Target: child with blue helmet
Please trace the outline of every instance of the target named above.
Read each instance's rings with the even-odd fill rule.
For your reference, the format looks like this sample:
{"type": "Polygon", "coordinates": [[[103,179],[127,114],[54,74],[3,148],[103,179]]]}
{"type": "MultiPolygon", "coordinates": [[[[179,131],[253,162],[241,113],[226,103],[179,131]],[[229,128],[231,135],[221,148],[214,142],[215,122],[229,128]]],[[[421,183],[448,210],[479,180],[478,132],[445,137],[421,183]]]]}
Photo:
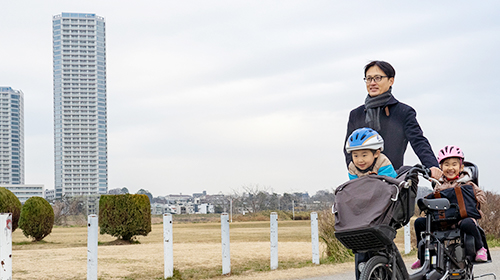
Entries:
{"type": "Polygon", "coordinates": [[[352,154],[352,160],[348,166],[349,176],[350,180],[358,178],[365,175],[374,174],[387,176],[395,178],[397,174],[390,160],[382,153],[384,146],[384,141],[380,135],[374,130],[370,128],[358,128],[348,138],[346,145],[346,151],[352,154]]]}

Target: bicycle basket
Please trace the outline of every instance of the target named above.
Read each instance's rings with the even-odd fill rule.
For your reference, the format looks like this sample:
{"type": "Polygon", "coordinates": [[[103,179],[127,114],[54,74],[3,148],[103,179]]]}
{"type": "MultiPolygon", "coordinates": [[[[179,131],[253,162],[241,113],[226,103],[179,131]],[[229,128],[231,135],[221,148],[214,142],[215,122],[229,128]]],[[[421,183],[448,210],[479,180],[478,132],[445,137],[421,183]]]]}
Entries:
{"type": "Polygon", "coordinates": [[[343,231],[336,231],[335,234],[336,238],[347,248],[352,250],[356,252],[361,251],[377,250],[382,249],[391,244],[396,235],[396,231],[393,227],[385,225],[380,225],[373,227],[359,229],[343,231]]]}

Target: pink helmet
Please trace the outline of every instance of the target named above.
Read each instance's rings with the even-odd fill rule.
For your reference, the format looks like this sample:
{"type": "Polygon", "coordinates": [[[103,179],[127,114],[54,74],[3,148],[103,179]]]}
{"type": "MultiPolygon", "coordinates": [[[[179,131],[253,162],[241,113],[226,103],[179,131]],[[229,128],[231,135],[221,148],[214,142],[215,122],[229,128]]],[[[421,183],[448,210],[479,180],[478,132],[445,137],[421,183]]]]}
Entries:
{"type": "Polygon", "coordinates": [[[460,148],[456,146],[448,146],[449,145],[446,146],[440,150],[439,150],[437,158],[438,162],[440,163],[445,159],[455,157],[460,158],[462,162],[463,161],[465,156],[464,155],[464,154],[460,148]]]}

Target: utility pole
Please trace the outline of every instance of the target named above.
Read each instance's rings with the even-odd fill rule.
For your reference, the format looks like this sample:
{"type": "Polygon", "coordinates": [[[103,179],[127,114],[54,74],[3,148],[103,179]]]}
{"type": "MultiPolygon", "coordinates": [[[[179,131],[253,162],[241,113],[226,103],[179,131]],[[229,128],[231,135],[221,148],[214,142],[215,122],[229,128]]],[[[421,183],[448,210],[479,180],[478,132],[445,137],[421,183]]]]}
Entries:
{"type": "Polygon", "coordinates": [[[230,221],[232,224],[232,217],[233,213],[232,215],[233,210],[232,203],[233,201],[231,197],[230,204],[230,221]]]}

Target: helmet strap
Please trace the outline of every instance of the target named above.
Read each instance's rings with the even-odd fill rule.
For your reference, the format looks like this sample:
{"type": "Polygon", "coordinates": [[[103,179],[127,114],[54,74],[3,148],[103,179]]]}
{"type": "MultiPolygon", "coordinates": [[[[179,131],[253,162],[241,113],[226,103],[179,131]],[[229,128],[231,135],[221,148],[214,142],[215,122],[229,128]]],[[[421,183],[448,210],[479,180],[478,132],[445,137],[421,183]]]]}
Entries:
{"type": "Polygon", "coordinates": [[[454,181],[460,178],[460,174],[458,174],[455,178],[449,179],[445,176],[443,175],[447,182],[448,181],[449,182],[454,181]]]}

